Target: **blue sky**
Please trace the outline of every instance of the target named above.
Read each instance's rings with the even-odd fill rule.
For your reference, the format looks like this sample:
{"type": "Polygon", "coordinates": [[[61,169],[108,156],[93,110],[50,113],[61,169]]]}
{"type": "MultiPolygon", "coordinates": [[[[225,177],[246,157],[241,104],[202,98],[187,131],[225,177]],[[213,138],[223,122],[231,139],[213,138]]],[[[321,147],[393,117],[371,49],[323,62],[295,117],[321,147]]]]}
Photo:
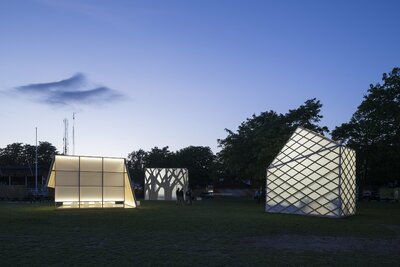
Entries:
{"type": "Polygon", "coordinates": [[[234,1],[213,0],[183,1],[152,1],[2,0],[0,4],[0,109],[0,148],[12,142],[35,143],[34,126],[38,126],[39,140],[50,141],[62,151],[63,119],[67,117],[72,125],[72,112],[77,112],[76,129],[76,154],[88,155],[125,156],[135,149],[168,146],[174,150],[190,145],[210,146],[214,152],[218,151],[217,139],[226,137],[224,128],[235,130],[240,123],[253,114],[272,109],[283,113],[302,104],[306,100],[315,97],[323,102],[323,123],[331,129],[349,120],[366,93],[370,83],[380,82],[382,73],[400,65],[399,1],[234,1]],[[82,77],[77,83],[75,77],[82,77]]]}

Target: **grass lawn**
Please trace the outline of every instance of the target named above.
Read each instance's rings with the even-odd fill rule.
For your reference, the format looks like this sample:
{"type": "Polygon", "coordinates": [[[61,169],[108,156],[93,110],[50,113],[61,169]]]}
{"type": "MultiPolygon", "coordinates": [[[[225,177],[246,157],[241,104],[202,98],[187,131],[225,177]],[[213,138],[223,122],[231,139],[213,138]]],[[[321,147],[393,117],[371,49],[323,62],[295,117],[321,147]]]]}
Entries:
{"type": "Polygon", "coordinates": [[[172,202],[142,201],[142,205],[137,209],[127,209],[55,210],[52,204],[18,204],[0,203],[0,266],[39,266],[52,265],[69,266],[83,265],[178,266],[219,266],[223,265],[244,266],[288,265],[339,265],[400,266],[400,203],[359,202],[356,216],[343,219],[336,219],[275,214],[268,214],[263,211],[263,206],[247,200],[216,199],[199,201],[192,206],[177,206],[172,202]]]}

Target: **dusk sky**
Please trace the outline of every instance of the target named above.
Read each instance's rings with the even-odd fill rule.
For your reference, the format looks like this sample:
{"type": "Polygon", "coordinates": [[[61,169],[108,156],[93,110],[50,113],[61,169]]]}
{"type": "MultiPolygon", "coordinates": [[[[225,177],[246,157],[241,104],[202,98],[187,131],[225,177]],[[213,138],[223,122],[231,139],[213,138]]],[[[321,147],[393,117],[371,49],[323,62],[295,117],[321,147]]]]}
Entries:
{"type": "MultiPolygon", "coordinates": [[[[382,74],[400,65],[400,1],[294,1],[233,1],[213,0],[153,1],[0,0],[0,148],[14,142],[34,144],[37,125],[39,141],[50,141],[62,152],[63,119],[68,118],[72,126],[72,113],[76,111],[76,154],[125,157],[133,150],[167,146],[173,151],[190,145],[211,147],[217,153],[217,139],[227,137],[224,128],[236,130],[239,124],[251,115],[270,110],[283,113],[302,104],[305,100],[316,97],[323,103],[323,124],[331,129],[349,120],[369,88],[369,84],[380,82],[382,74]]],[[[70,130],[70,149],[72,152],[72,134],[70,130]]]]}

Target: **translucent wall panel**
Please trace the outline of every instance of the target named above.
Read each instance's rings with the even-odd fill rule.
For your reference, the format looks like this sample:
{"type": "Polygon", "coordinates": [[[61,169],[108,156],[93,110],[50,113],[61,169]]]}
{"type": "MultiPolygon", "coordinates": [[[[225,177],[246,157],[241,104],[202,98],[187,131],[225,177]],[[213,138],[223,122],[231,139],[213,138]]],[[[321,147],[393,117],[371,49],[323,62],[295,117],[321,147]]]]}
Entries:
{"type": "Polygon", "coordinates": [[[47,186],[51,188],[55,188],[55,167],[54,160],[53,160],[51,165],[51,169],[49,175],[47,183],[47,186]]]}
{"type": "Polygon", "coordinates": [[[182,189],[186,192],[188,185],[188,170],[183,168],[146,168],[145,171],[145,200],[176,200],[176,191],[178,188],[182,189]]]}
{"type": "Polygon", "coordinates": [[[57,171],[79,171],[79,157],[62,156],[58,156],[57,154],[57,159],[55,167],[57,171]]]}
{"type": "Polygon", "coordinates": [[[79,172],[60,171],[56,171],[56,186],[74,186],[79,187],[79,172]]]}
{"type": "Polygon", "coordinates": [[[302,128],[298,128],[283,148],[278,154],[273,163],[275,165],[287,162],[292,160],[303,155],[311,154],[317,151],[322,151],[334,145],[332,141],[320,135],[302,128]]]}
{"type": "Polygon", "coordinates": [[[104,186],[118,186],[123,187],[124,185],[124,173],[104,173],[104,186]]]}
{"type": "Polygon", "coordinates": [[[49,187],[55,187],[55,201],[59,203],[67,202],[62,206],[71,208],[116,207],[136,207],[136,203],[126,166],[124,159],[95,157],[66,156],[56,155],[53,161],[47,183],[49,187]]]}
{"type": "Polygon", "coordinates": [[[103,182],[102,179],[103,174],[100,172],[80,172],[80,185],[83,186],[97,186],[102,187],[103,182]]]}
{"type": "MultiPolygon", "coordinates": [[[[157,200],[166,200],[165,197],[164,188],[162,187],[160,187],[157,193],[157,200]]],[[[179,188],[173,187],[171,191],[171,198],[167,200],[176,200],[176,193],[175,196],[173,196],[174,192],[177,192],[175,191],[179,188]]]]}
{"type": "Polygon", "coordinates": [[[266,193],[266,211],[270,212],[337,217],[347,215],[354,214],[354,209],[350,208],[355,205],[355,194],[352,190],[355,185],[355,171],[346,171],[350,174],[345,177],[343,175],[343,162],[347,162],[355,159],[355,152],[314,132],[299,127],[294,133],[268,168],[267,170],[266,193]],[[348,159],[344,159],[343,151],[348,151],[348,159]],[[345,201],[343,198],[344,191],[348,193],[345,201]],[[343,212],[346,208],[349,212],[343,212]],[[349,208],[345,207],[349,204],[349,208]]]}
{"type": "Polygon", "coordinates": [[[55,198],[57,202],[61,202],[68,201],[66,202],[73,201],[79,201],[79,187],[68,187],[64,186],[62,187],[56,186],[55,191],[55,198]]]}
{"type": "Polygon", "coordinates": [[[99,201],[101,202],[103,197],[102,194],[102,187],[81,187],[80,190],[80,201],[99,201]]]}
{"type": "Polygon", "coordinates": [[[124,191],[124,187],[104,187],[104,201],[124,201],[125,196],[124,191]]]}
{"type": "Polygon", "coordinates": [[[355,196],[356,198],[356,184],[355,179],[352,178],[356,176],[356,161],[355,152],[352,150],[347,148],[343,148],[342,152],[341,169],[341,179],[340,183],[341,187],[340,186],[341,194],[341,202],[343,207],[342,212],[344,216],[354,214],[356,209],[355,205],[356,201],[355,196]]]}
{"type": "Polygon", "coordinates": [[[125,166],[125,164],[124,159],[106,158],[104,158],[104,172],[124,172],[125,166]]]}
{"type": "Polygon", "coordinates": [[[80,157],[80,171],[88,171],[101,172],[102,170],[102,158],[86,157],[80,157]]]}
{"type": "Polygon", "coordinates": [[[125,207],[136,207],[136,203],[133,194],[131,193],[132,191],[132,187],[130,181],[129,176],[126,171],[124,174],[124,182],[125,186],[124,189],[125,207]]]}

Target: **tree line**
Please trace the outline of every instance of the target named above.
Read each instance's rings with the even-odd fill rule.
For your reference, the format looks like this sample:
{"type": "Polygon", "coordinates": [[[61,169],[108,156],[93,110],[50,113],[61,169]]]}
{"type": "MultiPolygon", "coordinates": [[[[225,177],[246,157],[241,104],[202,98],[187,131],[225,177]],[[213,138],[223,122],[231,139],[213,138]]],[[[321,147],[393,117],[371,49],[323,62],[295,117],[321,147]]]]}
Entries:
{"type": "Polygon", "coordinates": [[[162,148],[154,147],[149,151],[145,151],[141,149],[132,152],[128,155],[127,162],[128,168],[132,177],[135,177],[134,181],[143,184],[144,178],[144,168],[187,168],[189,172],[189,186],[194,187],[204,187],[213,183],[213,181],[217,176],[215,163],[216,157],[210,148],[211,147],[197,146],[190,146],[179,150],[175,152],[170,151],[168,146],[162,148]]]}
{"type": "MultiPolygon", "coordinates": [[[[323,106],[321,102],[315,98],[307,100],[300,106],[283,114],[271,110],[263,112],[258,115],[253,115],[240,124],[235,132],[226,128],[227,137],[217,140],[220,152],[214,154],[209,147],[199,146],[190,146],[174,152],[167,147],[160,148],[155,147],[148,151],[141,149],[131,152],[127,158],[128,168],[135,182],[143,184],[144,168],[150,167],[188,168],[190,177],[190,186],[206,186],[221,178],[230,181],[250,180],[255,187],[264,186],[266,168],[284,145],[292,133],[299,125],[325,135],[331,134],[332,139],[344,141],[348,146],[356,150],[357,156],[357,181],[361,189],[366,186],[377,186],[389,183],[398,183],[400,178],[400,68],[394,68],[391,72],[383,74],[381,83],[371,84],[361,103],[349,121],[337,127],[330,132],[327,126],[321,125],[321,110],[323,106]]],[[[0,149],[0,166],[34,164],[35,147],[27,144],[15,143],[0,149]]],[[[38,164],[44,166],[49,166],[53,155],[58,153],[55,147],[47,142],[40,142],[38,149],[38,164]]]]}
{"type": "MultiPolygon", "coordinates": [[[[12,143],[3,148],[0,148],[0,167],[21,166],[34,166],[35,164],[36,148],[37,147],[29,144],[17,143],[12,143]]],[[[43,168],[49,168],[53,157],[55,154],[59,154],[55,146],[48,142],[39,142],[38,147],[38,165],[43,168]]]]}
{"type": "Polygon", "coordinates": [[[332,132],[333,139],[338,140],[344,140],[348,146],[354,148],[357,153],[357,179],[358,185],[362,188],[367,185],[380,185],[390,183],[399,185],[400,179],[400,68],[394,68],[391,72],[383,74],[382,83],[375,84],[371,84],[367,94],[363,98],[361,103],[349,121],[335,128],[332,132]]]}

